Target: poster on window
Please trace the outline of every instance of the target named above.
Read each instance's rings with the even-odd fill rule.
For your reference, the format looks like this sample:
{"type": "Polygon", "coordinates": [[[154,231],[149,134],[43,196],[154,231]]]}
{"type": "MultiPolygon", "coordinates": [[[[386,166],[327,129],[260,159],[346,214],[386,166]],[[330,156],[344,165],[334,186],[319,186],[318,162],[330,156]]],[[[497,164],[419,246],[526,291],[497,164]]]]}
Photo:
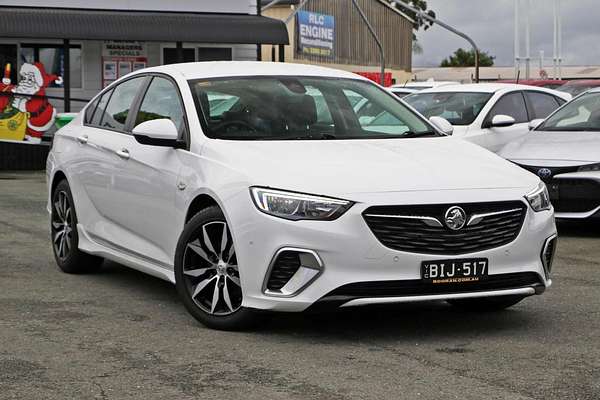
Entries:
{"type": "Polygon", "coordinates": [[[299,11],[297,14],[297,26],[298,32],[297,36],[298,40],[297,45],[297,49],[299,53],[328,57],[332,57],[334,53],[335,25],[335,20],[334,16],[305,11],[299,11]]]}
{"type": "Polygon", "coordinates": [[[133,64],[133,71],[135,71],[146,68],[146,62],[142,61],[134,61],[133,64]]]}
{"type": "Polygon", "coordinates": [[[103,64],[103,79],[106,80],[116,80],[117,78],[117,62],[115,61],[104,61],[103,64]]]}
{"type": "Polygon", "coordinates": [[[62,84],[62,77],[47,73],[43,64],[39,62],[33,63],[24,63],[19,70],[18,82],[14,82],[11,76],[12,64],[8,63],[3,66],[3,72],[0,87],[0,141],[15,141],[33,144],[40,144],[44,133],[54,125],[57,111],[48,100],[46,96],[46,89],[53,83],[62,84]]]}
{"type": "Polygon", "coordinates": [[[119,61],[118,66],[119,74],[119,78],[124,76],[128,74],[132,71],[131,66],[131,62],[129,61],[119,61]]]}

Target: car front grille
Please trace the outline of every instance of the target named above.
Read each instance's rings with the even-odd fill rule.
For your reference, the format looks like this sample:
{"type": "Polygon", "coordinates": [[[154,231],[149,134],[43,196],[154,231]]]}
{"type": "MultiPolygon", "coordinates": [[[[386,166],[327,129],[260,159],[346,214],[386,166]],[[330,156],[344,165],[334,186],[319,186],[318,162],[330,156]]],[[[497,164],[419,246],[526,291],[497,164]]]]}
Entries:
{"type": "Polygon", "coordinates": [[[396,250],[414,253],[455,255],[476,252],[498,247],[509,243],[516,239],[521,229],[526,212],[526,206],[524,202],[518,201],[502,202],[453,204],[443,204],[408,206],[373,206],[363,212],[363,216],[367,224],[375,236],[384,246],[396,250]],[[444,215],[451,206],[460,206],[465,211],[468,221],[475,216],[484,216],[477,223],[467,224],[461,229],[455,231],[447,227],[444,222],[444,215]]]}
{"type": "Polygon", "coordinates": [[[547,183],[552,203],[556,212],[588,212],[593,210],[600,206],[600,183],[596,181],[587,179],[560,178],[556,178],[547,183]]]}
{"type": "Polygon", "coordinates": [[[335,289],[322,298],[321,300],[344,300],[360,298],[394,297],[466,293],[481,291],[506,290],[539,285],[543,285],[540,276],[534,272],[521,272],[519,273],[513,273],[490,275],[480,281],[464,283],[444,284],[435,285],[419,280],[373,281],[351,283],[335,289]]]}

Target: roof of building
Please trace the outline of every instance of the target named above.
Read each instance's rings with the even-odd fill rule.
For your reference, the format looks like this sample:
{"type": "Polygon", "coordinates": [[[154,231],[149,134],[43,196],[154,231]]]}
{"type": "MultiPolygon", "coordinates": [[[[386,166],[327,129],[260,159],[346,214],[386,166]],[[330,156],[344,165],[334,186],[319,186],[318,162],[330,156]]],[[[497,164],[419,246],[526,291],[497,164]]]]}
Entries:
{"type": "Polygon", "coordinates": [[[289,44],[287,28],[282,21],[261,16],[246,14],[233,14],[127,11],[20,7],[0,7],[0,37],[9,38],[34,38],[96,40],[130,40],[246,44],[289,44]]]}

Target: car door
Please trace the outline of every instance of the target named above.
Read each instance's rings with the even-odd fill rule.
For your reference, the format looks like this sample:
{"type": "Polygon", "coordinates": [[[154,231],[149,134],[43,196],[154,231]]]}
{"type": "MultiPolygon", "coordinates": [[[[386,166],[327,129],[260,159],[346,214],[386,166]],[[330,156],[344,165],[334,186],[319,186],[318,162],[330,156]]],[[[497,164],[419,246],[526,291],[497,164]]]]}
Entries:
{"type": "Polygon", "coordinates": [[[178,129],[182,139],[188,140],[188,127],[180,94],[176,83],[166,76],[154,75],[142,91],[128,125],[128,133],[122,143],[123,161],[115,173],[111,187],[114,203],[113,218],[123,229],[118,240],[130,253],[164,267],[172,266],[176,244],[180,233],[176,224],[175,196],[177,189],[177,181],[181,166],[181,152],[185,150],[166,147],[140,144],[129,132],[140,123],[154,119],[167,118],[174,122],[178,129]]]}
{"type": "Polygon", "coordinates": [[[147,78],[143,76],[138,76],[119,83],[104,93],[100,99],[93,116],[88,125],[85,136],[82,140],[82,149],[90,155],[78,168],[77,174],[82,185],[92,206],[90,213],[81,217],[87,220],[85,225],[86,229],[93,239],[111,243],[118,243],[121,231],[126,229],[119,224],[117,210],[120,206],[119,201],[113,192],[114,177],[123,166],[125,161],[119,152],[126,144],[129,136],[125,131],[125,126],[130,108],[147,78]]]}
{"type": "Polygon", "coordinates": [[[515,91],[504,94],[500,97],[485,117],[482,124],[482,129],[483,135],[480,144],[489,150],[496,152],[500,150],[504,145],[524,135],[529,131],[528,123],[530,119],[522,91],[515,91]],[[497,115],[506,115],[515,119],[515,124],[505,127],[491,127],[492,118],[497,115]]]}

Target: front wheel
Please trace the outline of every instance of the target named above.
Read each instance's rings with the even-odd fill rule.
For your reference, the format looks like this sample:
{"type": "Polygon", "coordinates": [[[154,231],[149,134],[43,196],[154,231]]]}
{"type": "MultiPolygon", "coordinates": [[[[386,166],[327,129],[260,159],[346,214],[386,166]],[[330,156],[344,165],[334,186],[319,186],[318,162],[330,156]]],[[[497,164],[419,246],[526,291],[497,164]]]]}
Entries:
{"type": "Polygon", "coordinates": [[[249,326],[256,321],[256,314],[250,310],[242,307],[243,294],[238,263],[232,236],[222,211],[216,205],[200,211],[186,225],[177,245],[175,260],[175,270],[176,286],[180,297],[187,309],[198,321],[211,328],[223,330],[239,330],[249,326]]]}
{"type": "Polygon", "coordinates": [[[523,296],[499,296],[497,297],[485,297],[481,298],[459,299],[447,300],[452,305],[466,310],[473,311],[483,312],[494,311],[499,311],[510,307],[522,301],[525,297],[523,296]]]}

